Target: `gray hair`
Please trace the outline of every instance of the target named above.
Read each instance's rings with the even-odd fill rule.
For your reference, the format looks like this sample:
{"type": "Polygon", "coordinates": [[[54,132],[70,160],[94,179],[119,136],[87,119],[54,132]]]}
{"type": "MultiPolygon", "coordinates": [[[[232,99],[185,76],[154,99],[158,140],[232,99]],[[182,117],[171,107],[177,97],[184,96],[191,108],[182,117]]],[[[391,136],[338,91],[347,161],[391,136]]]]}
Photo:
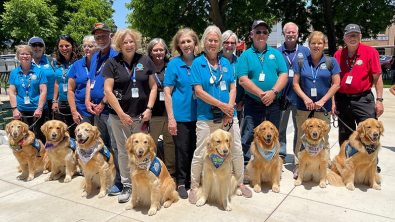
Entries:
{"type": "Polygon", "coordinates": [[[223,42],[227,41],[229,38],[233,37],[235,39],[236,43],[237,46],[238,42],[238,38],[236,34],[230,30],[226,30],[228,31],[225,31],[222,35],[223,42]]]}
{"type": "Polygon", "coordinates": [[[286,27],[289,25],[295,25],[296,27],[297,33],[299,33],[299,29],[297,24],[296,26],[296,24],[292,22],[290,22],[286,23],[283,27],[283,32],[285,35],[286,29],[286,27]]]}
{"type": "Polygon", "coordinates": [[[93,42],[93,44],[94,44],[96,48],[100,48],[99,47],[96,42],[93,35],[88,35],[84,37],[82,43],[84,43],[86,41],[93,42]]]}
{"type": "Polygon", "coordinates": [[[213,25],[209,25],[205,30],[201,39],[201,43],[203,51],[205,51],[205,47],[204,44],[206,40],[207,36],[210,32],[213,32],[217,34],[219,38],[219,50],[222,50],[223,46],[222,35],[220,30],[217,26],[213,25]]]}
{"type": "Polygon", "coordinates": [[[16,49],[16,55],[19,56],[19,55],[22,50],[24,50],[28,51],[32,56],[33,52],[32,47],[28,45],[17,45],[15,49],[16,49]]]}
{"type": "Polygon", "coordinates": [[[146,54],[146,55],[152,59],[151,54],[152,51],[155,45],[159,43],[163,46],[165,51],[165,55],[164,59],[165,63],[169,62],[169,51],[167,46],[164,40],[160,38],[154,38],[154,39],[150,41],[147,47],[146,54]]]}

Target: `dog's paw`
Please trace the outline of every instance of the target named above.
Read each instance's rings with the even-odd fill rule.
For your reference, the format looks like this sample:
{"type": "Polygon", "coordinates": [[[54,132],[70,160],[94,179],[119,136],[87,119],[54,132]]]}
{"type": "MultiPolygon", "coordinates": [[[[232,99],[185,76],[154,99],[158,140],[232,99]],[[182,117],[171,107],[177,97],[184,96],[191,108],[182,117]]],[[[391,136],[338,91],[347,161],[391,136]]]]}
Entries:
{"type": "Polygon", "coordinates": [[[72,178],[71,180],[71,177],[66,176],[64,180],[64,183],[68,183],[71,182],[72,178]]]}
{"type": "Polygon", "coordinates": [[[377,184],[375,184],[371,187],[376,190],[381,190],[381,186],[377,184]]]}
{"type": "Polygon", "coordinates": [[[148,212],[148,215],[151,216],[156,214],[157,213],[157,209],[155,208],[150,208],[148,212]]]}
{"type": "Polygon", "coordinates": [[[230,203],[228,204],[227,205],[225,208],[226,211],[232,211],[232,208],[230,203]]]}
{"type": "Polygon", "coordinates": [[[278,193],[280,190],[278,186],[273,186],[272,189],[273,192],[278,193]]]}
{"type": "Polygon", "coordinates": [[[86,197],[88,195],[86,191],[84,191],[83,193],[82,191],[81,197],[86,197]]]}
{"type": "Polygon", "coordinates": [[[22,180],[26,179],[27,175],[22,174],[18,176],[17,177],[18,180],[22,180]]]}
{"type": "Polygon", "coordinates": [[[44,179],[45,182],[50,181],[51,181],[52,179],[54,179],[49,176],[44,179]]]}
{"type": "Polygon", "coordinates": [[[295,186],[298,186],[302,184],[302,181],[298,179],[298,181],[297,179],[294,183],[295,186]]]}
{"type": "Polygon", "coordinates": [[[33,176],[31,175],[27,177],[27,181],[30,181],[34,179],[34,174],[33,176]]]}
{"type": "Polygon", "coordinates": [[[106,196],[106,191],[100,191],[99,196],[98,194],[98,198],[102,198],[106,196]]]}
{"type": "Polygon", "coordinates": [[[163,206],[165,207],[163,208],[167,208],[171,206],[172,205],[172,201],[170,200],[169,200],[165,202],[163,206]]]}
{"type": "Polygon", "coordinates": [[[326,188],[326,182],[320,182],[319,185],[321,188],[326,188]]]}
{"type": "Polygon", "coordinates": [[[354,184],[349,183],[349,184],[346,185],[346,188],[349,190],[354,190],[355,188],[354,184]]]}
{"type": "Polygon", "coordinates": [[[204,198],[200,198],[196,203],[196,206],[200,207],[201,206],[205,205],[205,201],[206,202],[204,198]]]}
{"type": "Polygon", "coordinates": [[[44,170],[43,173],[44,174],[48,174],[50,172],[48,170],[44,170]]]}
{"type": "Polygon", "coordinates": [[[125,207],[126,210],[130,210],[134,208],[134,205],[132,204],[129,205],[125,207]]]}
{"type": "Polygon", "coordinates": [[[242,192],[240,188],[237,188],[235,192],[236,195],[238,196],[242,196],[242,192]]]}
{"type": "Polygon", "coordinates": [[[257,193],[261,192],[261,186],[259,186],[258,184],[254,186],[254,191],[257,193]]]}

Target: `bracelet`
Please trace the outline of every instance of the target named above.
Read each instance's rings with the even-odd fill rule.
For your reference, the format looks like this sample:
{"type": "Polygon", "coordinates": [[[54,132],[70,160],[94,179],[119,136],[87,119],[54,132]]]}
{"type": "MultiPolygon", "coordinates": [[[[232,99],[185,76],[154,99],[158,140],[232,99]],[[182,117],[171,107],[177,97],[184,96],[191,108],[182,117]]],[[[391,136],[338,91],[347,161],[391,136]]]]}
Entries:
{"type": "Polygon", "coordinates": [[[12,107],[11,108],[13,111],[18,108],[16,107],[12,107]]]}
{"type": "Polygon", "coordinates": [[[100,104],[103,104],[104,106],[107,105],[102,99],[100,102],[100,104]]]}
{"type": "Polygon", "coordinates": [[[52,103],[58,103],[58,101],[56,100],[52,100],[52,103]]]}
{"type": "Polygon", "coordinates": [[[383,98],[376,98],[376,102],[377,101],[383,102],[383,98]]]}
{"type": "Polygon", "coordinates": [[[38,110],[43,111],[43,108],[37,108],[38,110]]]}
{"type": "Polygon", "coordinates": [[[278,95],[279,92],[272,88],[271,90],[276,94],[274,95],[278,95]]]}

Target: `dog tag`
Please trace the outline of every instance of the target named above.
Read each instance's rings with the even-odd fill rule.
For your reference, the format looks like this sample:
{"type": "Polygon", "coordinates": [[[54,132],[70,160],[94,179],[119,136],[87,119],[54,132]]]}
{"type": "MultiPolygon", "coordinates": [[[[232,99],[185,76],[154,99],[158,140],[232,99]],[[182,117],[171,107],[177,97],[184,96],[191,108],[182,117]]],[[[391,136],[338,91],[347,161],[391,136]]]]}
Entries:
{"type": "Polygon", "coordinates": [[[24,97],[24,104],[30,104],[30,100],[29,97],[24,97]]]}
{"type": "Polygon", "coordinates": [[[221,81],[220,83],[220,87],[222,91],[225,91],[227,89],[225,81],[221,81]]]}
{"type": "Polygon", "coordinates": [[[294,72],[292,68],[290,68],[289,71],[288,75],[289,73],[288,77],[294,77],[294,72]]]}
{"type": "Polygon", "coordinates": [[[67,84],[63,84],[63,92],[67,92],[67,84]]]}
{"type": "Polygon", "coordinates": [[[262,82],[265,80],[265,74],[263,73],[262,72],[259,76],[259,81],[262,82]]]}
{"type": "Polygon", "coordinates": [[[317,95],[317,89],[315,88],[311,88],[311,95],[312,97],[316,97],[317,95]]]}
{"type": "Polygon", "coordinates": [[[132,98],[139,98],[139,92],[138,88],[134,88],[130,89],[132,90],[132,98]]]}
{"type": "Polygon", "coordinates": [[[347,84],[351,84],[353,76],[352,78],[352,76],[348,76],[345,83],[347,84]]]}
{"type": "Polygon", "coordinates": [[[162,92],[160,92],[159,97],[159,101],[164,101],[164,93],[162,92]]]}
{"type": "Polygon", "coordinates": [[[91,90],[93,90],[95,83],[95,81],[92,81],[90,87],[91,90]]]}

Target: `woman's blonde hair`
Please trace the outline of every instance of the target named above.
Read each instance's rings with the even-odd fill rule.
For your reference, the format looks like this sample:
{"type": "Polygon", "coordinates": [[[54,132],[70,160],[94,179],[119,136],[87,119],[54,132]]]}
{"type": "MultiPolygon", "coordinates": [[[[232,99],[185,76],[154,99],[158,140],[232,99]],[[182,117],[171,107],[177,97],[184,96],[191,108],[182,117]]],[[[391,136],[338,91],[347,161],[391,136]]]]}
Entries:
{"type": "Polygon", "coordinates": [[[182,35],[187,34],[191,37],[195,44],[194,53],[196,55],[200,53],[201,51],[201,47],[199,43],[199,39],[197,35],[192,29],[188,28],[185,28],[178,30],[172,40],[172,53],[174,57],[181,55],[182,55],[182,51],[178,45],[179,40],[182,35]]]}
{"type": "Polygon", "coordinates": [[[16,55],[19,56],[19,55],[22,50],[27,50],[32,56],[33,52],[32,47],[28,45],[17,45],[15,49],[16,49],[16,55]]]}
{"type": "Polygon", "coordinates": [[[115,51],[120,52],[121,52],[121,47],[123,43],[123,41],[126,35],[128,34],[131,36],[135,43],[136,47],[136,52],[141,46],[141,41],[142,37],[141,33],[135,30],[127,28],[125,28],[116,32],[112,40],[112,47],[115,51]]]}
{"type": "Polygon", "coordinates": [[[203,51],[205,51],[205,44],[204,44],[207,38],[207,35],[212,32],[216,33],[218,36],[219,40],[218,45],[219,43],[219,49],[217,50],[222,50],[223,46],[223,44],[222,35],[220,30],[217,26],[213,25],[209,25],[205,30],[201,39],[201,43],[203,51]]]}
{"type": "Polygon", "coordinates": [[[310,44],[313,40],[318,39],[318,40],[322,40],[324,44],[326,41],[326,35],[320,31],[313,31],[308,37],[308,43],[310,44]]]}

